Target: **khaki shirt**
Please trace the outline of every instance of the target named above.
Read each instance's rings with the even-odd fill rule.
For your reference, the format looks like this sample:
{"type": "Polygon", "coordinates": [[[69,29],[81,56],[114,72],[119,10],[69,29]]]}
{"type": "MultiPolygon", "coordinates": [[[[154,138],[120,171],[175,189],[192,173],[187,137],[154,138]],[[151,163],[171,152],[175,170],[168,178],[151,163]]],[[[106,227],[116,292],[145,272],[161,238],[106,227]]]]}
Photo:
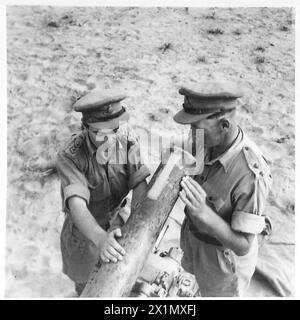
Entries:
{"type": "Polygon", "coordinates": [[[140,148],[138,139],[133,130],[128,124],[119,129],[117,136],[117,142],[119,154],[123,160],[123,164],[110,163],[110,158],[106,164],[99,164],[97,160],[97,149],[91,141],[86,130],[72,136],[71,140],[67,144],[58,154],[57,161],[57,169],[61,180],[62,210],[68,213],[68,207],[67,202],[70,197],[77,196],[85,200],[90,211],[102,227],[106,227],[109,219],[109,213],[118,206],[129,191],[150,175],[148,168],[141,162],[140,155],[140,148]]]}
{"type": "Polygon", "coordinates": [[[107,164],[100,164],[97,160],[97,149],[92,143],[86,130],[73,135],[71,139],[62,150],[58,153],[57,162],[57,168],[59,176],[61,180],[61,191],[63,212],[67,213],[61,234],[61,246],[63,265],[63,272],[68,275],[71,279],[77,283],[85,283],[99,258],[99,254],[98,250],[92,242],[83,236],[73,223],[69,214],[68,203],[68,199],[73,196],[80,197],[86,201],[88,209],[102,228],[106,230],[109,228],[110,220],[126,195],[150,174],[149,170],[142,162],[140,155],[140,148],[138,140],[133,130],[128,125],[120,127],[116,136],[116,144],[114,144],[118,150],[119,159],[124,161],[118,164],[115,161],[116,157],[108,158],[107,164]]]}
{"type": "Polygon", "coordinates": [[[255,144],[249,139],[240,128],[238,137],[231,147],[223,154],[216,158],[211,160],[208,150],[205,151],[204,166],[203,172],[193,178],[200,184],[207,194],[207,204],[220,216],[231,225],[232,229],[236,231],[253,234],[258,234],[265,228],[265,220],[262,215],[264,211],[265,204],[272,182],[272,177],[267,163],[262,154],[255,144]]]}
{"type": "MultiPolygon", "coordinates": [[[[233,144],[225,153],[214,159],[210,159],[209,150],[205,150],[204,167],[203,172],[193,178],[202,186],[207,195],[206,202],[209,207],[230,224],[232,229],[239,232],[258,234],[265,228],[265,220],[263,216],[266,199],[271,186],[272,178],[268,165],[256,145],[240,129],[238,137],[233,144]]],[[[195,275],[202,296],[241,296],[248,287],[256,266],[258,249],[256,236],[249,251],[245,256],[238,256],[231,250],[222,246],[209,243],[199,239],[190,220],[186,218],[182,226],[180,244],[185,254],[181,262],[184,269],[195,275]]],[[[197,232],[203,234],[203,229],[197,232]]]]}

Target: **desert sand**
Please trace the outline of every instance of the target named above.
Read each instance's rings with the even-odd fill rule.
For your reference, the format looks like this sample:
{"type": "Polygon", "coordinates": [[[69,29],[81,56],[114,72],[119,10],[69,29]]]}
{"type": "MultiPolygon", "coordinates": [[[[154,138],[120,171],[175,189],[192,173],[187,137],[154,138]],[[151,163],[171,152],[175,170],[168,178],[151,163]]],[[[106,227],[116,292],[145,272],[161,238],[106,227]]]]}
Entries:
{"type": "MultiPolygon", "coordinates": [[[[294,11],[288,8],[133,8],[7,6],[7,82],[8,148],[7,178],[6,297],[11,298],[52,297],[65,297],[73,293],[73,284],[61,271],[59,237],[63,219],[58,178],[53,168],[57,149],[80,124],[80,115],[72,112],[72,105],[76,98],[95,88],[121,87],[127,91],[128,97],[125,104],[131,115],[130,122],[134,127],[155,128],[160,135],[176,135],[182,128],[172,120],[172,116],[181,108],[182,98],[178,93],[179,86],[187,82],[195,83],[200,80],[223,78],[241,82],[246,92],[239,106],[240,125],[263,151],[270,164],[274,180],[266,211],[273,221],[273,231],[272,240],[274,249],[288,246],[287,255],[281,258],[288,284],[293,282],[294,218],[295,149],[294,121],[295,59],[294,11]]],[[[248,294],[254,296],[277,295],[256,276],[248,294]]]]}

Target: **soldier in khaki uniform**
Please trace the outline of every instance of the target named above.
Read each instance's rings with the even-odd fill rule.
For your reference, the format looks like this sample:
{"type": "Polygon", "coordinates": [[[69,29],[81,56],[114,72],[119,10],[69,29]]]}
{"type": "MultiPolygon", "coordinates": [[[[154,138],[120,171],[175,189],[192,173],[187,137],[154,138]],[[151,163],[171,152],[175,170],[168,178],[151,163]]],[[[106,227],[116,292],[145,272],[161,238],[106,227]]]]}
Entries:
{"type": "Polygon", "coordinates": [[[206,82],[198,84],[197,88],[183,87],[178,92],[184,96],[183,109],[174,116],[175,122],[191,125],[191,130],[204,129],[204,168],[202,173],[193,177],[183,177],[181,184],[183,189],[180,193],[180,197],[185,204],[185,218],[181,231],[181,246],[184,252],[182,266],[189,272],[195,275],[202,296],[242,296],[247,288],[256,266],[258,250],[257,235],[261,233],[265,227],[265,219],[262,215],[272,180],[269,168],[263,156],[257,147],[237,124],[236,117],[237,99],[243,95],[237,85],[227,82],[206,82]]]}
{"type": "Polygon", "coordinates": [[[62,150],[58,153],[57,162],[57,167],[61,183],[62,206],[65,213],[65,220],[61,234],[61,246],[63,265],[63,272],[69,276],[75,283],[76,293],[80,295],[94,266],[99,261],[109,263],[121,260],[125,252],[116,239],[121,236],[121,227],[124,222],[121,215],[123,200],[131,189],[133,190],[131,209],[136,205],[146,189],[146,177],[150,175],[148,168],[141,162],[139,142],[133,130],[127,123],[129,116],[121,102],[126,96],[123,92],[111,90],[94,90],[77,101],[74,106],[75,111],[82,112],[82,131],[74,135],[62,150]]]}

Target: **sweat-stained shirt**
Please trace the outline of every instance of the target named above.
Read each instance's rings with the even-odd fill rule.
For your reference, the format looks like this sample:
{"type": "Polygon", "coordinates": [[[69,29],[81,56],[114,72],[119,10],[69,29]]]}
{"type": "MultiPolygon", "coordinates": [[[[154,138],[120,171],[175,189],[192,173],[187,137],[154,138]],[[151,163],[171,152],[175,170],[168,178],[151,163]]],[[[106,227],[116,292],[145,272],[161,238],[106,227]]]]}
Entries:
{"type": "MultiPolygon", "coordinates": [[[[272,182],[272,177],[267,163],[257,146],[245,135],[239,127],[239,134],[232,146],[225,153],[214,159],[210,158],[209,149],[205,150],[204,165],[203,173],[193,177],[203,188],[207,195],[206,204],[229,224],[234,231],[256,235],[262,232],[265,226],[264,210],[265,204],[272,182]]],[[[195,274],[198,283],[203,295],[208,296],[216,296],[239,295],[247,286],[254,271],[257,255],[256,238],[248,255],[241,257],[236,256],[231,250],[211,241],[206,242],[205,230],[198,231],[190,220],[186,218],[182,226],[181,245],[184,251],[183,266],[189,271],[195,274]],[[243,281],[238,282],[242,277],[243,281]]]]}
{"type": "Polygon", "coordinates": [[[92,268],[97,260],[96,251],[91,242],[82,235],[72,222],[70,218],[68,206],[68,198],[75,196],[80,197],[86,201],[87,207],[102,228],[106,230],[109,228],[109,221],[112,217],[114,210],[119,206],[126,195],[148,176],[150,175],[149,169],[142,162],[140,151],[139,141],[132,128],[128,125],[124,125],[118,129],[114,142],[117,149],[117,153],[121,164],[115,164],[116,157],[114,155],[106,164],[100,163],[97,159],[97,149],[88,136],[88,131],[84,130],[77,134],[73,135],[71,139],[61,151],[59,151],[57,158],[57,168],[61,183],[62,208],[66,215],[66,217],[61,236],[61,245],[63,261],[63,270],[70,278],[76,282],[85,282],[92,268]]]}

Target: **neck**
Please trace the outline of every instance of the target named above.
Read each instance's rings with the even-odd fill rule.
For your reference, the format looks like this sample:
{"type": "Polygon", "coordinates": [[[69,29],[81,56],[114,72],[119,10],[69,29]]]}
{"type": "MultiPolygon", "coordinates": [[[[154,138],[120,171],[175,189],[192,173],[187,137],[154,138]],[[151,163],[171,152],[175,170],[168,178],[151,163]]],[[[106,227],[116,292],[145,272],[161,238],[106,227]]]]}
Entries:
{"type": "Polygon", "coordinates": [[[224,138],[224,139],[223,143],[217,146],[213,147],[212,148],[211,152],[212,158],[216,158],[225,152],[232,146],[238,135],[239,131],[238,127],[234,125],[234,129],[233,127],[224,138]]]}

